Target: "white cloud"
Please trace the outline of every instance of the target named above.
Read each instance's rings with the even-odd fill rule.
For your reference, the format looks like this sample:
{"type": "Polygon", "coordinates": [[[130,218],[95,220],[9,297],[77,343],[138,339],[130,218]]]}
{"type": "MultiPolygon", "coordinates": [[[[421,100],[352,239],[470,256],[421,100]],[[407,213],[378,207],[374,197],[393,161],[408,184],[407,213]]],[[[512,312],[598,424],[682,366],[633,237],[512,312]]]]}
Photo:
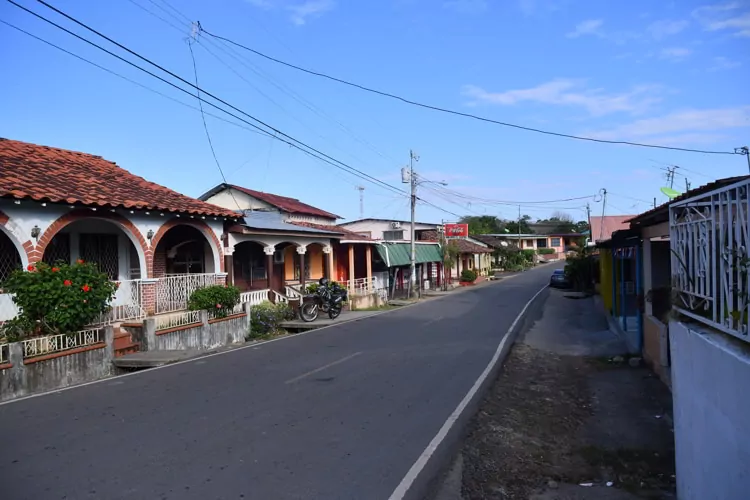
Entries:
{"type": "Polygon", "coordinates": [[[681,61],[688,57],[688,56],[692,54],[692,50],[687,48],[681,47],[668,47],[670,48],[665,48],[659,51],[659,58],[664,59],[675,61],[681,61]]]}
{"type": "Polygon", "coordinates": [[[708,69],[711,71],[716,71],[732,69],[741,66],[741,63],[737,61],[731,60],[728,58],[723,56],[713,57],[713,65],[708,69]]]}
{"type": "Polygon", "coordinates": [[[308,0],[302,3],[288,6],[287,8],[292,14],[291,19],[294,24],[300,26],[306,24],[308,18],[317,17],[330,10],[334,7],[334,0],[308,0]]]}
{"type": "Polygon", "coordinates": [[[582,81],[561,78],[550,81],[531,88],[510,90],[503,92],[489,92],[479,87],[472,85],[464,86],[462,94],[472,99],[468,105],[476,105],[480,103],[503,105],[512,105],[527,102],[584,108],[591,116],[601,116],[612,113],[623,112],[633,114],[638,114],[646,111],[654,104],[662,100],[656,95],[657,87],[649,85],[638,86],[627,92],[616,94],[606,94],[600,89],[585,89],[582,81]]]}
{"type": "Polygon", "coordinates": [[[675,35],[681,32],[689,25],[689,21],[685,20],[661,20],[653,23],[648,26],[647,30],[655,40],[660,40],[669,36],[675,35]]]}
{"type": "Polygon", "coordinates": [[[443,7],[449,9],[462,13],[473,14],[481,13],[487,11],[489,7],[489,0],[450,0],[443,3],[443,7]]]}
{"type": "Polygon", "coordinates": [[[703,6],[695,9],[692,12],[693,17],[701,23],[706,31],[722,31],[726,30],[731,31],[734,36],[745,37],[750,37],[750,10],[739,14],[737,11],[748,6],[738,2],[727,3],[703,6]]]}
{"type": "Polygon", "coordinates": [[[642,119],[607,130],[586,132],[590,137],[609,140],[646,140],[687,144],[692,143],[711,143],[723,136],[717,132],[740,128],[750,128],[750,106],[739,107],[710,109],[689,109],[672,113],[659,117],[642,119]]]}
{"type": "Polygon", "coordinates": [[[603,20],[599,19],[594,19],[590,20],[586,20],[576,25],[575,29],[565,35],[569,38],[576,38],[587,35],[603,36],[601,29],[603,24],[603,20]]]}

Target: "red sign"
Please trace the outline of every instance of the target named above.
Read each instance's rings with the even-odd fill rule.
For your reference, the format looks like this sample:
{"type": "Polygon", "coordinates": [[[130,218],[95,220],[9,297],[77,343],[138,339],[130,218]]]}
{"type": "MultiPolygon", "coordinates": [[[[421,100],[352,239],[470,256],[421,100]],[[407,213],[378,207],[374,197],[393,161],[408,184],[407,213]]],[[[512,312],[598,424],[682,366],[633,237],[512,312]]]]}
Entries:
{"type": "Polygon", "coordinates": [[[445,235],[447,238],[456,237],[468,237],[469,233],[469,228],[468,224],[445,224],[444,227],[445,235]]]}

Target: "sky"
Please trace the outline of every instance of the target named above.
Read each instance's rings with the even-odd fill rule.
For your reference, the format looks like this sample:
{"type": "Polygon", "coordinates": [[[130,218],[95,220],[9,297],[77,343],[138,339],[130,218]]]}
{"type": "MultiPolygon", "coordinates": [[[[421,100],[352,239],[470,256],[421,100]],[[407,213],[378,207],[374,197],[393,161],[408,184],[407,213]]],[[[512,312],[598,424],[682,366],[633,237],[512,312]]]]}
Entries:
{"type": "MultiPolygon", "coordinates": [[[[537,220],[561,211],[583,221],[587,202],[593,215],[636,214],[667,200],[659,189],[667,184],[663,169],[675,164],[674,189],[700,186],[714,179],[748,173],[747,157],[731,154],[702,154],[580,141],[524,131],[416,107],[287,68],[193,30],[188,21],[199,21],[204,30],[294,64],[424,103],[528,127],[574,135],[723,152],[750,145],[750,0],[709,1],[479,0],[213,0],[49,0],[52,5],[191,82],[195,79],[192,48],[200,87],[279,131],[398,189],[407,189],[399,174],[414,151],[419,178],[417,220],[454,222],[460,215],[492,215],[513,220],[520,210],[537,220]]],[[[149,90],[101,70],[0,23],[0,137],[97,154],[138,175],[193,197],[222,182],[195,99],[5,2],[1,2],[0,18],[142,85],[149,90]]],[[[366,217],[409,219],[409,197],[319,161],[206,105],[205,110],[233,123],[206,116],[206,124],[219,163],[228,182],[299,199],[352,220],[360,217],[360,185],[366,217]]],[[[133,57],[33,0],[13,0],[129,59],[133,57]]]]}

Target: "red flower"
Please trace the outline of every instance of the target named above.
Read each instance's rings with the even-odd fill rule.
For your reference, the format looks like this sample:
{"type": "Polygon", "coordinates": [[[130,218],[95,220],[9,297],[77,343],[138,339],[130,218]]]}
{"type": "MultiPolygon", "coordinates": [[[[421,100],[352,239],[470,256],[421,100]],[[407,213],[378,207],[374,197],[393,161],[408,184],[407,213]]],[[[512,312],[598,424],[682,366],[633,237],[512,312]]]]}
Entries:
{"type": "Polygon", "coordinates": [[[65,285],[63,286],[71,286],[72,284],[72,282],[71,281],[66,279],[63,284],[65,285]]]}
{"type": "Polygon", "coordinates": [[[27,267],[27,270],[31,272],[35,271],[36,269],[34,265],[33,264],[29,264],[27,267]]]}
{"type": "Polygon", "coordinates": [[[219,309],[222,307],[221,304],[216,304],[216,308],[219,309]]]}
{"type": "Polygon", "coordinates": [[[56,267],[52,267],[51,270],[53,272],[59,272],[60,269],[56,267]]]}
{"type": "Polygon", "coordinates": [[[90,287],[88,284],[84,284],[81,289],[85,292],[89,292],[91,288],[90,287]]]}
{"type": "Polygon", "coordinates": [[[120,282],[115,282],[115,287],[117,290],[120,286],[120,282]]]}
{"type": "Polygon", "coordinates": [[[84,264],[84,260],[82,259],[77,259],[77,264],[84,264]]]}

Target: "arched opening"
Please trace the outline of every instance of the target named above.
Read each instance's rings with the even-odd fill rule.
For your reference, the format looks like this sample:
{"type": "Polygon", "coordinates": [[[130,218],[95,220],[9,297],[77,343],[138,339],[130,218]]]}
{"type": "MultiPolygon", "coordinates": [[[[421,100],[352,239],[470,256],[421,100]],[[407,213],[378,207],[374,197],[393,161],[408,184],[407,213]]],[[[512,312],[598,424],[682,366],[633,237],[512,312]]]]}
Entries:
{"type": "Polygon", "coordinates": [[[153,278],[159,278],[167,276],[195,274],[217,273],[215,250],[202,231],[191,225],[177,225],[167,230],[158,241],[153,253],[153,278]]]}
{"type": "Polygon", "coordinates": [[[145,255],[140,245],[136,246],[137,241],[133,235],[125,231],[116,223],[103,219],[88,218],[71,222],[56,233],[45,247],[42,259],[45,263],[52,264],[59,262],[72,263],[79,259],[96,264],[100,271],[106,274],[110,280],[134,280],[146,277],[146,264],[145,255]]]}
{"type": "Polygon", "coordinates": [[[233,268],[234,284],[242,291],[261,290],[270,288],[268,277],[267,260],[267,256],[264,251],[265,245],[254,241],[244,241],[234,246],[233,261],[233,268]]]}
{"type": "Polygon", "coordinates": [[[17,309],[10,295],[2,293],[2,284],[10,275],[13,271],[22,269],[23,262],[20,254],[15,244],[6,233],[0,229],[0,322],[6,321],[15,317],[17,313],[17,309]]]}
{"type": "Polygon", "coordinates": [[[306,273],[306,281],[317,281],[327,275],[328,260],[326,255],[323,251],[325,245],[320,243],[312,243],[307,246],[305,257],[306,261],[305,265],[306,273]]]}

